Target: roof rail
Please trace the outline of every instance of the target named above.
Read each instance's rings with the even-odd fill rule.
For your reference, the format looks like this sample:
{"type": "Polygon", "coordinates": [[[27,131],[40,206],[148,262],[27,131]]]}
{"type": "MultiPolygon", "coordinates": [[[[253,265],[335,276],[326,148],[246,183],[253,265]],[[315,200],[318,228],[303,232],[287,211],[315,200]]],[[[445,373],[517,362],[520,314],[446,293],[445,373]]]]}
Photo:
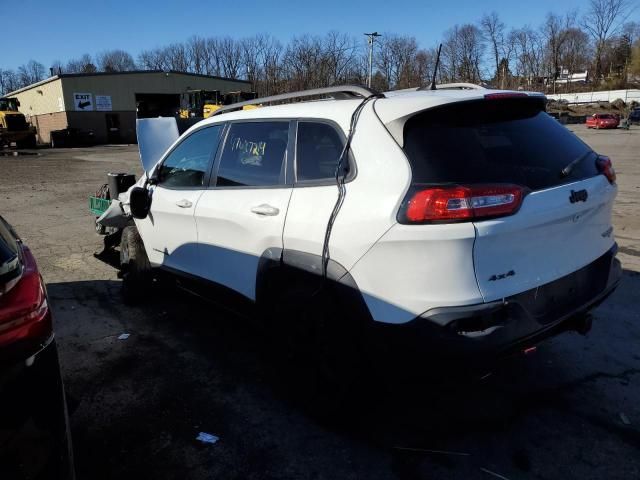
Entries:
{"type": "MultiPolygon", "coordinates": [[[[466,90],[466,89],[473,90],[486,89],[483,86],[471,83],[460,83],[456,83],[436,84],[436,90],[451,90],[455,89],[466,90]]],[[[418,90],[429,90],[429,87],[422,87],[418,90]]]]}
{"type": "Polygon", "coordinates": [[[248,105],[262,104],[315,96],[320,96],[332,94],[335,99],[345,99],[357,97],[365,98],[375,96],[379,98],[384,98],[383,94],[367,87],[354,85],[346,85],[344,86],[339,86],[313,89],[276,95],[244,101],[224,106],[213,113],[212,116],[238,109],[248,105]]]}

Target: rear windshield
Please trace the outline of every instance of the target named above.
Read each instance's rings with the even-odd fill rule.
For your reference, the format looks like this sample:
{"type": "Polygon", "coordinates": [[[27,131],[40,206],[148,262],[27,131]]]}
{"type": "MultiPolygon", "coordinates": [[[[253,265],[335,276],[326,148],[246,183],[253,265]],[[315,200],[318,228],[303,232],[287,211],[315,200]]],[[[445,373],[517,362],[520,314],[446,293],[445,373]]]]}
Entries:
{"type": "Polygon", "coordinates": [[[595,162],[596,156],[588,146],[544,111],[544,104],[539,98],[514,98],[508,99],[461,102],[432,109],[417,115],[407,121],[404,131],[404,150],[411,164],[414,184],[458,183],[463,184],[496,183],[513,183],[537,190],[594,176],[598,174],[595,162]],[[574,167],[568,176],[563,177],[561,170],[571,162],[583,156],[582,161],[574,167]]]}

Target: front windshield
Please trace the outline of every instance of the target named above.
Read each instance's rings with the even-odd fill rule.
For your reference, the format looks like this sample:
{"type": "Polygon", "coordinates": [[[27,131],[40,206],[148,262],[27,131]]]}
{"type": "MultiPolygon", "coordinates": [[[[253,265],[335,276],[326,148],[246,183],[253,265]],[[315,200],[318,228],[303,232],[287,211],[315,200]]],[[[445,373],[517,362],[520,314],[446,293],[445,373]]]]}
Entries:
{"type": "Polygon", "coordinates": [[[3,98],[1,99],[0,100],[0,111],[18,111],[17,105],[17,101],[14,99],[3,98]]]}

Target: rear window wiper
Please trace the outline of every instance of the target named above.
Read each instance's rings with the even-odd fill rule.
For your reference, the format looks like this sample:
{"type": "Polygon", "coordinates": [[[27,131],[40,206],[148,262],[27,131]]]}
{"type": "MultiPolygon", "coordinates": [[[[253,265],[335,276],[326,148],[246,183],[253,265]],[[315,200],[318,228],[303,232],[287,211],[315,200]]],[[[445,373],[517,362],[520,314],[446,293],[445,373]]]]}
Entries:
{"type": "Polygon", "coordinates": [[[561,179],[570,175],[570,174],[577,165],[590,156],[596,153],[590,150],[585,153],[577,158],[573,160],[562,169],[560,172],[561,179]]]}

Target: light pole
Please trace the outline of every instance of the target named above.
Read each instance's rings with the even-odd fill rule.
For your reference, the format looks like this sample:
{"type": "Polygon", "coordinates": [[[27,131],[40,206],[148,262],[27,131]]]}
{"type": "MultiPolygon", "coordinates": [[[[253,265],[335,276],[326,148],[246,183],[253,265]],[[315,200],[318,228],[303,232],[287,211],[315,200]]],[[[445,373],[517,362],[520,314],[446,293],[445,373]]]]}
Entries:
{"type": "Polygon", "coordinates": [[[369,50],[369,66],[368,83],[368,87],[371,88],[372,76],[372,66],[373,50],[374,42],[376,37],[381,37],[382,35],[377,32],[365,33],[368,38],[369,50]]]}

